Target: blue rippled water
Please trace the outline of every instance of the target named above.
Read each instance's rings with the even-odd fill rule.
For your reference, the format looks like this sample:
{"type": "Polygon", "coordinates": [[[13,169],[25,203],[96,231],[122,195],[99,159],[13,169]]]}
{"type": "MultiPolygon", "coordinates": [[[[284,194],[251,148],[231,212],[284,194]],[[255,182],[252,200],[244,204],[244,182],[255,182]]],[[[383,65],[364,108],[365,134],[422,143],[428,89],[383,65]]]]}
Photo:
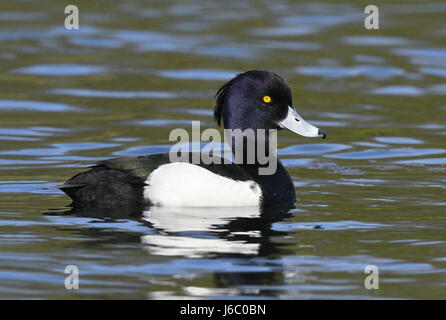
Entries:
{"type": "MultiPolygon", "coordinates": [[[[446,137],[446,49],[444,44],[446,7],[442,1],[391,1],[381,5],[381,30],[363,29],[364,7],[352,2],[227,1],[221,2],[138,1],[96,4],[78,0],[81,11],[80,30],[64,30],[63,11],[48,0],[20,2],[4,0],[5,8],[0,10],[0,65],[3,73],[0,79],[0,298],[199,299],[304,299],[445,298],[446,246],[445,239],[446,137]],[[292,178],[298,198],[294,209],[273,208],[262,213],[258,208],[126,208],[118,210],[72,209],[68,197],[53,186],[103,159],[168,152],[172,144],[168,134],[175,128],[191,129],[192,120],[199,120],[202,129],[217,127],[213,120],[214,96],[219,87],[238,72],[250,69],[269,69],[284,76],[293,90],[293,103],[301,115],[327,132],[327,140],[311,140],[279,131],[278,152],[292,178]],[[81,274],[79,291],[64,289],[65,269],[67,264],[77,265],[81,274]],[[365,266],[376,265],[380,273],[380,290],[368,290],[364,288],[365,266]]],[[[203,148],[207,143],[194,142],[193,146],[203,148]]]]}

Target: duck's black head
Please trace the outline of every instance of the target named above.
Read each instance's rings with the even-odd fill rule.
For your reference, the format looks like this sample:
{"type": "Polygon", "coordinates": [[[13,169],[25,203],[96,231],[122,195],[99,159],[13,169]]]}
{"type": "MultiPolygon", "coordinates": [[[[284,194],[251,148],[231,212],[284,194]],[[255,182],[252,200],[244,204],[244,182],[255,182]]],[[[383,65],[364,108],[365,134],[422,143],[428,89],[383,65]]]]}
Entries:
{"type": "Polygon", "coordinates": [[[273,72],[252,70],[239,74],[220,88],[217,93],[217,100],[214,112],[214,116],[219,126],[223,122],[225,129],[276,129],[287,128],[292,131],[307,137],[320,137],[325,138],[325,133],[307,122],[303,118],[298,115],[293,106],[292,99],[291,90],[283,78],[273,72]]]}

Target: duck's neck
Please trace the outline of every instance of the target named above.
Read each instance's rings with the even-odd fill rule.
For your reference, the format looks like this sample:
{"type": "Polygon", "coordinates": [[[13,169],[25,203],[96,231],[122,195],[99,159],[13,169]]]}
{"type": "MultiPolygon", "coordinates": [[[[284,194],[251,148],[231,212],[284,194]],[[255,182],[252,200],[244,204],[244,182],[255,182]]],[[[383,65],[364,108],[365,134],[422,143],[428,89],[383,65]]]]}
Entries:
{"type": "Polygon", "coordinates": [[[295,201],[295,192],[294,185],[290,176],[278,157],[276,148],[277,142],[277,130],[257,130],[248,129],[246,130],[236,130],[226,131],[227,138],[231,146],[234,157],[234,161],[253,177],[253,178],[262,187],[264,196],[263,205],[282,203],[288,203],[293,204],[295,201]],[[252,130],[253,132],[247,132],[247,130],[252,130]]]}
{"type": "MultiPolygon", "coordinates": [[[[226,129],[225,132],[227,139],[231,147],[235,163],[241,165],[253,165],[262,168],[267,168],[271,166],[275,167],[274,162],[277,162],[277,154],[276,143],[277,131],[270,129],[260,129],[256,130],[250,129],[243,130],[239,129],[226,129]]],[[[268,174],[268,172],[264,172],[264,174],[268,174]]]]}

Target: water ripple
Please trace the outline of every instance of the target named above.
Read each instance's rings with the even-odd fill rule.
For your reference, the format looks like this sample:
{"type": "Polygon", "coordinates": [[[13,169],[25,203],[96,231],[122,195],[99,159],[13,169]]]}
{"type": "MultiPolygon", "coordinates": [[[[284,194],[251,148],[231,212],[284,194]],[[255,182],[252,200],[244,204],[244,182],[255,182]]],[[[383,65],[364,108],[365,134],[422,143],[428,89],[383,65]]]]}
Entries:
{"type": "Polygon", "coordinates": [[[105,73],[108,69],[102,66],[92,65],[68,64],[42,64],[40,65],[34,65],[13,70],[11,73],[24,74],[30,75],[53,76],[78,76],[91,75],[105,73]]]}
{"type": "Polygon", "coordinates": [[[51,148],[40,148],[24,149],[1,151],[0,154],[3,155],[14,155],[31,156],[35,156],[62,155],[70,152],[82,150],[93,150],[103,148],[111,148],[116,147],[121,145],[117,144],[108,143],[90,142],[82,142],[80,143],[61,143],[51,144],[51,148]]]}
{"type": "Polygon", "coordinates": [[[404,70],[400,68],[387,66],[361,65],[360,66],[346,67],[335,67],[313,66],[297,67],[296,71],[301,74],[308,75],[326,77],[340,78],[351,77],[366,76],[374,78],[382,78],[382,79],[395,77],[404,75],[404,70]]]}
{"type": "Polygon", "coordinates": [[[444,157],[442,158],[435,158],[419,159],[405,160],[395,161],[394,163],[400,164],[413,165],[445,165],[446,163],[446,158],[444,157]]]}
{"type": "Polygon", "coordinates": [[[62,103],[25,100],[0,99],[0,110],[10,110],[19,111],[23,110],[46,112],[69,112],[78,111],[82,110],[78,107],[62,103]]]}
{"type": "Polygon", "coordinates": [[[104,98],[111,98],[134,99],[139,98],[162,99],[166,99],[175,98],[179,95],[174,92],[158,91],[127,91],[105,90],[82,89],[76,88],[56,88],[48,91],[53,94],[62,95],[74,96],[81,97],[104,98]]]}
{"type": "Polygon", "coordinates": [[[379,223],[375,223],[355,221],[341,221],[329,222],[320,221],[316,222],[294,223],[274,223],[271,229],[278,231],[303,230],[350,230],[375,229],[379,228],[388,227],[389,225],[379,223]]]}
{"type": "Polygon", "coordinates": [[[376,137],[375,140],[379,142],[393,144],[422,144],[425,143],[421,140],[412,138],[402,137],[376,137]]]}
{"type": "Polygon", "coordinates": [[[398,46],[410,44],[410,40],[403,38],[398,37],[382,36],[365,36],[355,36],[345,37],[341,39],[342,42],[350,45],[367,46],[398,46]]]}
{"type": "Polygon", "coordinates": [[[205,69],[195,69],[185,70],[179,69],[181,70],[165,70],[156,72],[157,75],[168,78],[186,80],[194,80],[215,81],[228,80],[235,76],[239,71],[227,70],[205,69]]]}
{"type": "Polygon", "coordinates": [[[424,94],[424,91],[421,89],[413,86],[405,85],[395,85],[393,86],[389,86],[378,88],[375,89],[371,91],[373,94],[380,95],[392,95],[411,96],[420,96],[424,94]]]}
{"type": "Polygon", "coordinates": [[[310,144],[294,145],[287,147],[279,149],[278,152],[279,155],[291,155],[312,154],[320,154],[334,152],[344,150],[352,147],[344,144],[324,143],[320,143],[318,144],[310,144]]]}
{"type": "Polygon", "coordinates": [[[325,155],[324,157],[341,159],[382,159],[386,158],[409,157],[431,155],[446,153],[446,149],[432,148],[418,149],[407,147],[408,148],[382,149],[372,149],[360,151],[329,155],[325,155]]]}
{"type": "Polygon", "coordinates": [[[446,66],[446,48],[397,48],[392,51],[394,54],[409,57],[411,62],[416,65],[439,66],[446,66]]]}

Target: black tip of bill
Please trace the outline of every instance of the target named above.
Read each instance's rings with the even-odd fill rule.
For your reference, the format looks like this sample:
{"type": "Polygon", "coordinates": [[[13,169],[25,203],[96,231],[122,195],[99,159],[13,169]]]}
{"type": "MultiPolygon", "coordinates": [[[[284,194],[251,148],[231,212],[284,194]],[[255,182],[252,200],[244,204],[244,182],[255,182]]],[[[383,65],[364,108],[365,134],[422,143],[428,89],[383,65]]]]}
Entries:
{"type": "Polygon", "coordinates": [[[319,129],[318,132],[318,136],[322,138],[323,139],[327,138],[326,137],[325,131],[324,133],[323,131],[319,129]]]}

